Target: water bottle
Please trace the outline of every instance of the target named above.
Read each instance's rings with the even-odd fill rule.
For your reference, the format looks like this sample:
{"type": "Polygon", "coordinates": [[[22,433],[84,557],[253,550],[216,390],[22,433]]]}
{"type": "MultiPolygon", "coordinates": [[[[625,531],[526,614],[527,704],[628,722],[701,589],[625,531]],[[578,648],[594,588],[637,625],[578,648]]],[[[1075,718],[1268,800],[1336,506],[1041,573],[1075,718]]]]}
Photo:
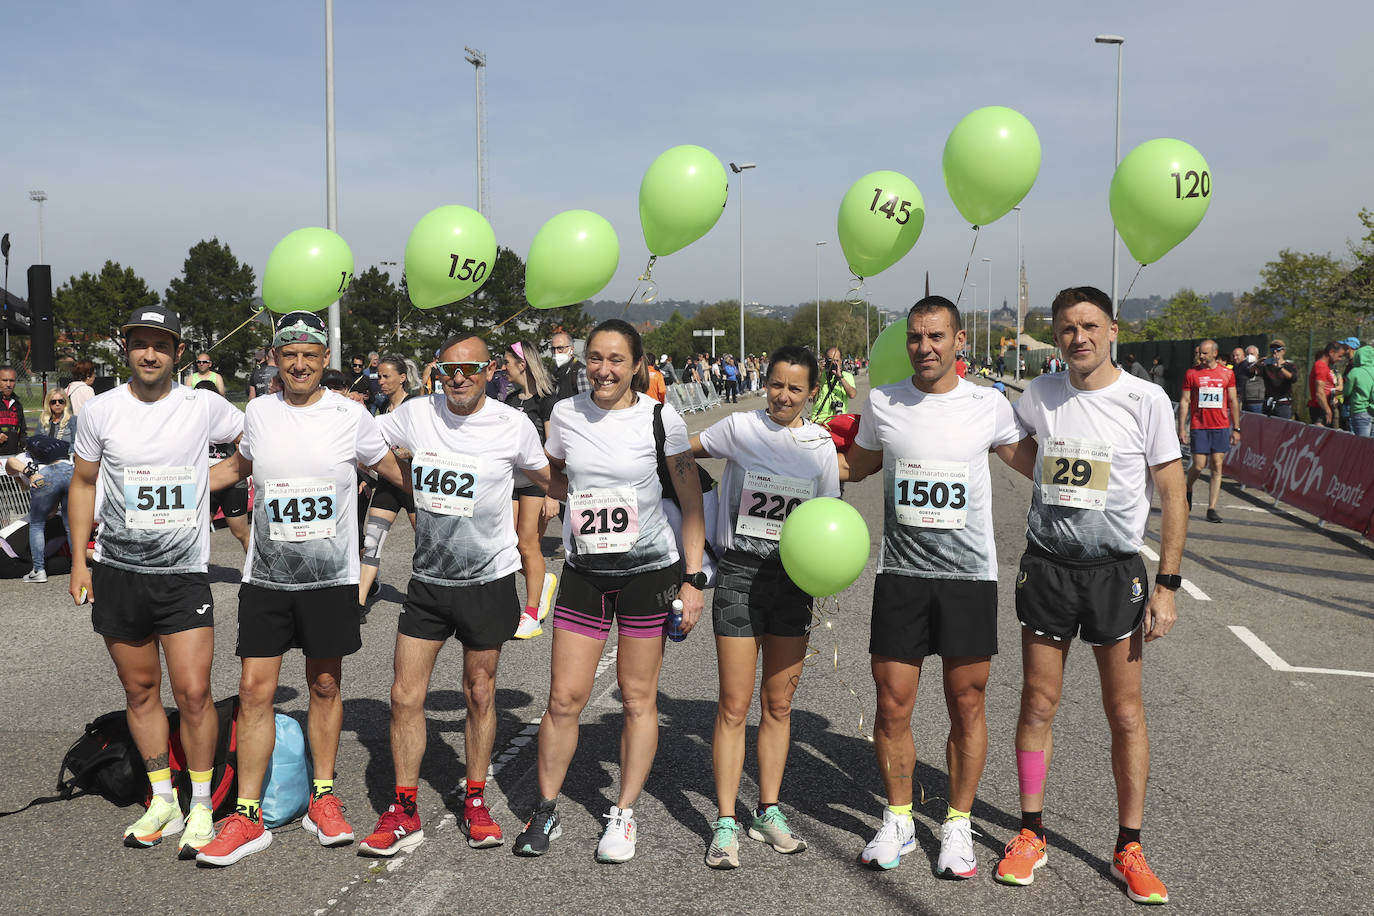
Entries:
{"type": "Polygon", "coordinates": [[[682,619],[683,602],[679,599],[674,599],[668,625],[667,636],[672,642],[682,642],[688,634],[682,630],[682,619]]]}

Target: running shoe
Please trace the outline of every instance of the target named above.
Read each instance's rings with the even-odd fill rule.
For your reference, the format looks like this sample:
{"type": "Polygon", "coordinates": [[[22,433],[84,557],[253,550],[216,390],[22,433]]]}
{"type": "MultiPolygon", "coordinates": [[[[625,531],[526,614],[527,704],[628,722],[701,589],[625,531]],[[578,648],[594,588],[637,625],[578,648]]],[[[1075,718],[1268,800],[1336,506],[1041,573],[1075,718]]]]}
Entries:
{"type": "Polygon", "coordinates": [[[542,634],[542,627],[539,620],[526,612],[522,611],[517,629],[514,635],[518,639],[529,639],[542,634]]]}
{"type": "Polygon", "coordinates": [[[538,619],[541,623],[549,614],[557,590],[558,578],[554,573],[546,572],[544,576],[543,586],[540,594],[538,606],[538,619]]]}
{"type": "Polygon", "coordinates": [[[747,833],[752,839],[769,844],[777,852],[785,854],[800,853],[808,847],[806,841],[791,831],[784,815],[778,806],[774,804],[767,807],[762,816],[754,814],[747,833]]]}
{"type": "Polygon", "coordinates": [[[537,807],[525,824],[525,828],[516,838],[513,851],[517,856],[532,857],[541,856],[548,851],[551,841],[561,837],[561,825],[554,805],[550,804],[537,807]]]}
{"type": "Polygon", "coordinates": [[[209,807],[201,803],[195,803],[185,819],[185,824],[178,850],[178,859],[185,861],[194,860],[200,850],[214,840],[215,836],[213,815],[209,807]]]}
{"type": "Polygon", "coordinates": [[[865,865],[883,869],[892,869],[900,864],[901,856],[913,851],[916,847],[914,835],[914,823],[911,815],[897,815],[885,807],[883,814],[883,824],[875,836],[866,846],[860,856],[860,862],[865,865]]]}
{"type": "Polygon", "coordinates": [[[26,574],[22,577],[22,581],[29,583],[42,584],[47,582],[47,576],[45,570],[34,568],[30,573],[26,574]]]}
{"type": "Polygon", "coordinates": [[[1145,904],[1164,904],[1169,901],[1167,889],[1147,864],[1140,844],[1136,842],[1128,843],[1124,850],[1115,853],[1111,870],[1113,877],[1124,883],[1128,897],[1135,902],[1145,904]]]}
{"type": "Polygon", "coordinates": [[[461,825],[462,832],[468,837],[468,845],[473,848],[488,848],[502,845],[503,841],[501,828],[491,817],[482,797],[479,796],[465,801],[464,814],[461,825]]]}
{"type": "Polygon", "coordinates": [[[1209,508],[1206,513],[1206,521],[1214,523],[1222,523],[1223,520],[1215,508],[1209,508]]]}
{"type": "Polygon", "coordinates": [[[173,802],[168,802],[158,795],[154,795],[143,815],[125,830],[123,841],[125,846],[132,848],[148,848],[159,844],[164,836],[174,836],[184,829],[184,821],[174,793],[173,802]]]}
{"type": "Polygon", "coordinates": [[[1027,886],[1034,882],[1034,871],[1047,862],[1047,849],[1045,840],[1028,829],[1024,828],[1006,845],[1004,855],[998,865],[995,877],[1000,883],[1022,886],[1027,886]]]}
{"type": "Polygon", "coordinates": [[[403,808],[396,804],[391,804],[381,816],[373,832],[361,842],[358,852],[359,856],[388,858],[422,843],[424,839],[424,834],[418,814],[407,814],[403,808]]]}
{"type": "Polygon", "coordinates": [[[712,839],[705,856],[705,864],[711,868],[725,870],[739,867],[738,853],[739,847],[737,835],[740,828],[734,817],[720,817],[714,822],[712,839]]]}
{"type": "Polygon", "coordinates": [[[603,816],[608,822],[596,849],[596,858],[598,862],[615,864],[627,862],[634,856],[637,834],[637,826],[633,816],[633,808],[622,808],[612,805],[608,814],[603,816]]]}
{"type": "Polygon", "coordinates": [[[249,855],[266,849],[272,844],[273,834],[264,828],[260,820],[254,820],[237,812],[221,822],[216,838],[199,851],[196,857],[197,864],[222,867],[232,865],[249,855]]]}
{"type": "Polygon", "coordinates": [[[977,862],[973,846],[971,822],[968,818],[951,818],[943,822],[941,830],[941,847],[937,861],[936,874],[941,877],[953,879],[966,879],[974,877],[977,872],[977,862]]]}
{"type": "Polygon", "coordinates": [[[321,846],[330,847],[345,845],[354,841],[353,829],[343,816],[343,804],[331,790],[313,799],[309,805],[308,811],[302,822],[303,829],[316,836],[321,846]]]}

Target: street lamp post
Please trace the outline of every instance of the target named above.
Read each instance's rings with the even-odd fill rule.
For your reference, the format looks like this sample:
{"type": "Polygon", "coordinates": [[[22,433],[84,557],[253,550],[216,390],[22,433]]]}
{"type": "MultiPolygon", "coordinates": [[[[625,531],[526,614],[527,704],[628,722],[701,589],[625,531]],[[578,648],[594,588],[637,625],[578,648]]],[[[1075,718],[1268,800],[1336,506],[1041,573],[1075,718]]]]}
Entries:
{"type": "Polygon", "coordinates": [[[38,264],[46,264],[43,253],[44,243],[43,204],[48,198],[47,192],[40,190],[33,190],[29,192],[29,198],[38,204],[38,264]]]}
{"type": "Polygon", "coordinates": [[[971,309],[970,310],[972,330],[972,336],[968,351],[969,361],[972,362],[973,357],[976,352],[977,332],[976,322],[977,316],[977,307],[976,282],[970,282],[971,309]]]}
{"type": "Polygon", "coordinates": [[[743,361],[745,352],[744,307],[744,190],[743,171],[756,168],[756,164],[751,162],[739,164],[729,162],[730,168],[736,174],[741,176],[739,183],[739,216],[740,228],[739,237],[740,285],[739,308],[739,345],[738,358],[743,361]]]}
{"type": "Polygon", "coordinates": [[[1013,208],[1017,215],[1017,241],[1015,267],[1017,298],[1017,314],[1016,337],[1014,345],[1015,378],[1018,382],[1021,377],[1021,343],[1020,338],[1023,332],[1022,315],[1023,282],[1022,278],[1023,264],[1021,248],[1021,205],[1013,208]]]}
{"type": "Polygon", "coordinates": [[[826,245],[826,241],[815,241],[816,261],[816,355],[818,360],[822,358],[820,328],[820,247],[826,245]]]}
{"type": "MultiPolygon", "coordinates": [[[[1114,170],[1120,163],[1120,145],[1122,94],[1122,57],[1124,37],[1117,35],[1100,35],[1095,37],[1095,43],[1113,45],[1117,47],[1118,55],[1114,166],[1114,170]]],[[[1113,221],[1112,228],[1112,268],[1111,273],[1113,317],[1119,308],[1117,301],[1118,291],[1118,256],[1119,248],[1117,231],[1113,221]]],[[[1111,357],[1115,363],[1117,357],[1117,343],[1114,339],[1111,344],[1111,357]]]]}
{"type": "Polygon", "coordinates": [[[983,257],[982,261],[988,263],[988,274],[987,293],[988,297],[987,322],[985,329],[987,340],[985,343],[985,364],[990,362],[991,321],[992,301],[992,259],[988,257],[983,257]]]}
{"type": "MultiPolygon", "coordinates": [[[[337,172],[334,77],[333,0],[325,0],[325,112],[326,158],[326,228],[335,233],[338,229],[337,192],[337,172]]],[[[330,347],[329,367],[338,370],[341,366],[341,313],[339,300],[329,303],[327,313],[330,347]]]]}

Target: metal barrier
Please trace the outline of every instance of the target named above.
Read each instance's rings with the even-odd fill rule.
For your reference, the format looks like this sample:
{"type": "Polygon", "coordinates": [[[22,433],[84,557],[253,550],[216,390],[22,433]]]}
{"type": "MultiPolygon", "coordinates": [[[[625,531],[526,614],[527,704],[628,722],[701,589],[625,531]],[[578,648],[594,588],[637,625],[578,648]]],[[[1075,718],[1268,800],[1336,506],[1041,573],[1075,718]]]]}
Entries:
{"type": "Polygon", "coordinates": [[[30,502],[28,489],[18,478],[8,475],[2,475],[0,479],[0,526],[9,524],[18,520],[27,520],[29,514],[30,502]]]}
{"type": "Polygon", "coordinates": [[[696,382],[681,382],[667,387],[666,402],[671,404],[681,414],[703,411],[717,406],[722,402],[720,397],[711,387],[704,391],[701,384],[696,382]]]}

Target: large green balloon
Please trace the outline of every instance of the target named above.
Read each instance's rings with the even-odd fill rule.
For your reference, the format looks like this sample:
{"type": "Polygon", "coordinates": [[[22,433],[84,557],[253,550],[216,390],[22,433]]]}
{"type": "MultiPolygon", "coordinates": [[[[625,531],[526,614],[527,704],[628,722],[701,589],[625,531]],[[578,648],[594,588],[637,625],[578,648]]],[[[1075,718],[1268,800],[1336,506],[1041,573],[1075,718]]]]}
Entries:
{"type": "Polygon", "coordinates": [[[263,273],[262,292],[265,305],[274,312],[285,313],[297,310],[318,311],[339,300],[353,279],[354,259],[347,242],[335,232],[321,227],[308,227],[292,232],[279,241],[270,254],[263,273]]]}
{"type": "Polygon", "coordinates": [[[821,497],[802,502],[787,518],[780,533],[779,553],[785,570],[796,585],[811,596],[822,597],[840,592],[853,583],[863,571],[869,555],[869,531],[860,513],[852,506],[837,498],[821,497]]]}
{"type": "Polygon", "coordinates": [[[417,222],[407,242],[404,258],[406,283],[411,300],[417,308],[430,309],[456,302],[476,293],[489,277],[495,263],[497,251],[493,230],[481,213],[466,206],[448,205],[431,210],[417,222]]]}
{"type": "Polygon", "coordinates": [[[1029,121],[1016,110],[1000,106],[989,106],[971,112],[958,123],[946,141],[942,159],[942,171],[949,196],[962,216],[974,226],[986,225],[1000,218],[1021,202],[1036,180],[1041,161],[1041,148],[1037,133],[1029,121]]]}
{"type": "Polygon", "coordinates": [[[883,330],[874,340],[871,350],[869,374],[871,388],[911,378],[914,373],[907,349],[907,322],[903,319],[895,322],[883,330]]]}
{"type": "Polygon", "coordinates": [[[1209,207],[1211,190],[1211,177],[1206,161],[1196,149],[1184,141],[1173,139],[1155,139],[1136,147],[1120,163],[1111,181],[1109,199],[1111,215],[1118,231],[1134,258],[1143,265],[1153,263],[1189,236],[1202,220],[1209,207]]]}
{"type": "Polygon", "coordinates": [[[705,235],[721,216],[728,194],[728,183],[724,165],[708,150],[692,144],[670,148],[656,158],[644,175],[639,192],[639,211],[644,238],[650,252],[656,256],[668,255],[685,247],[705,235]]]}
{"type": "Polygon", "coordinates": [[[840,205],[837,221],[838,235],[841,247],[851,271],[858,277],[871,277],[893,265],[908,253],[918,239],[924,225],[925,213],[922,195],[911,180],[897,172],[883,170],[865,175],[849,188],[840,205]]]}
{"type": "Polygon", "coordinates": [[[565,211],[553,217],[542,226],[532,241],[526,264],[525,296],[534,308],[547,309],[580,303],[601,291],[611,279],[618,267],[619,248],[617,235],[609,222],[597,213],[581,209],[565,211]]]}

